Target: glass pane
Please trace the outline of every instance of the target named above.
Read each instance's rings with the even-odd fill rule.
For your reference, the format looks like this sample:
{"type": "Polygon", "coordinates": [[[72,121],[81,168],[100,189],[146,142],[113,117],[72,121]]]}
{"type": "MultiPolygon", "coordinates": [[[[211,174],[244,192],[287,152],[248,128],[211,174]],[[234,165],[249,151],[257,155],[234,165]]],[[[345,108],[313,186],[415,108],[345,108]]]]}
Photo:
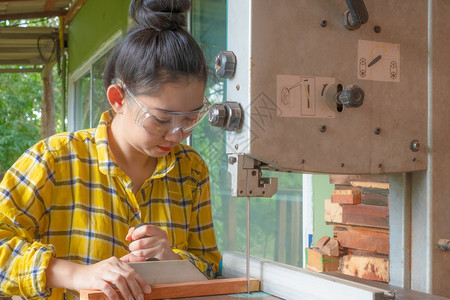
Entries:
{"type": "Polygon", "coordinates": [[[90,72],[85,73],[80,79],[76,81],[75,86],[75,127],[78,131],[78,129],[83,129],[90,128],[90,72]]]}
{"type": "MultiPolygon", "coordinates": [[[[278,192],[271,198],[251,198],[250,219],[251,255],[301,267],[303,258],[302,239],[302,174],[293,174],[264,171],[263,176],[268,177],[279,177],[279,183],[278,192]]],[[[226,133],[222,129],[210,126],[206,119],[193,131],[192,144],[204,159],[210,170],[212,209],[218,245],[221,251],[233,251],[246,252],[246,198],[231,197],[231,178],[228,172],[226,149],[226,133]]],[[[220,50],[226,50],[226,0],[204,0],[193,1],[192,20],[192,33],[201,46],[212,71],[206,93],[212,102],[222,102],[226,97],[226,80],[214,78],[214,58],[220,50]]]]}
{"type": "Polygon", "coordinates": [[[103,82],[103,74],[107,61],[110,51],[100,58],[92,65],[93,83],[93,92],[92,115],[92,127],[96,127],[100,119],[102,113],[110,108],[110,105],[106,97],[106,93],[103,82]]]}

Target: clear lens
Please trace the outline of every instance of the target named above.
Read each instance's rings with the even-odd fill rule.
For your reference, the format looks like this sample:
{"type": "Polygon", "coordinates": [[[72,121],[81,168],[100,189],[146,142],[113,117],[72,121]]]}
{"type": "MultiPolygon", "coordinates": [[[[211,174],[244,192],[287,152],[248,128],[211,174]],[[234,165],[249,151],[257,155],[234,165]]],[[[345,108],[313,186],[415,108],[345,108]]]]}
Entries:
{"type": "Polygon", "coordinates": [[[180,129],[184,133],[192,131],[195,126],[205,117],[209,107],[209,103],[205,103],[201,110],[196,111],[192,112],[180,113],[171,113],[160,111],[156,111],[152,114],[148,114],[144,121],[143,120],[142,125],[146,131],[153,134],[162,136],[169,133],[173,133],[180,129]]]}
{"type": "Polygon", "coordinates": [[[129,96],[135,103],[139,107],[134,107],[133,111],[135,116],[135,121],[138,126],[142,126],[146,131],[154,135],[163,136],[169,133],[173,133],[180,129],[183,134],[192,131],[195,126],[205,117],[211,104],[206,97],[204,97],[203,106],[198,110],[187,112],[168,112],[157,109],[149,109],[141,104],[137,98],[127,89],[125,90],[129,96]]]}

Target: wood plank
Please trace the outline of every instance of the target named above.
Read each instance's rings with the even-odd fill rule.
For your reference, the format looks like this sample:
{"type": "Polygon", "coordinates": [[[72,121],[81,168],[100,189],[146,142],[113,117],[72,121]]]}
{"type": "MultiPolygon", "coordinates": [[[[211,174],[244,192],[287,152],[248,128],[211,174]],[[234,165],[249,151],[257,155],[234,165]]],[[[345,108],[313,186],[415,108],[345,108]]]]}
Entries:
{"type": "Polygon", "coordinates": [[[332,203],[328,198],[325,202],[325,222],[330,223],[347,225],[351,225],[389,229],[389,210],[387,206],[377,206],[360,204],[358,205],[341,205],[336,203],[332,203]]]}
{"type": "Polygon", "coordinates": [[[354,186],[372,188],[384,189],[388,190],[389,188],[389,183],[381,182],[371,182],[355,181],[351,181],[351,185],[354,186]]]}
{"type": "Polygon", "coordinates": [[[371,205],[384,206],[388,206],[389,204],[389,199],[388,190],[381,189],[367,188],[361,188],[361,202],[362,204],[371,205]]]}
{"type": "Polygon", "coordinates": [[[325,202],[325,221],[328,223],[336,223],[341,224],[342,222],[342,207],[340,204],[336,203],[332,203],[330,199],[326,199],[325,202]]]}
{"type": "Polygon", "coordinates": [[[387,282],[389,281],[389,260],[386,258],[363,256],[348,255],[341,257],[341,268],[340,272],[343,274],[354,276],[361,278],[378,281],[387,282]]]}
{"type": "Polygon", "coordinates": [[[59,16],[63,16],[65,15],[67,11],[65,10],[55,10],[51,11],[36,12],[26,13],[22,13],[4,14],[0,15],[0,20],[13,20],[21,19],[42,18],[46,18],[59,16]]]}
{"type": "Polygon", "coordinates": [[[333,232],[334,232],[334,236],[339,243],[340,246],[346,248],[350,248],[367,251],[384,254],[389,254],[389,232],[380,232],[367,230],[363,229],[344,227],[335,226],[333,232]]]}
{"type": "Polygon", "coordinates": [[[390,179],[386,176],[380,175],[329,175],[331,184],[345,184],[352,185],[351,181],[352,182],[373,182],[388,183],[390,179]]]}
{"type": "Polygon", "coordinates": [[[306,269],[316,272],[335,271],[339,269],[340,262],[340,258],[336,256],[330,256],[320,249],[316,247],[305,248],[306,265],[306,269]]]}
{"type": "Polygon", "coordinates": [[[389,211],[388,207],[384,206],[376,206],[360,204],[361,205],[342,205],[342,222],[343,224],[363,226],[389,229],[389,211]]]}
{"type": "MultiPolygon", "coordinates": [[[[214,295],[242,293],[247,291],[247,282],[246,278],[231,278],[229,279],[218,279],[203,281],[196,281],[165,284],[156,284],[152,285],[152,292],[147,295],[146,294],[144,299],[161,299],[174,298],[193,297],[214,295]]],[[[108,299],[103,292],[96,290],[82,290],[80,293],[80,300],[106,300],[108,299]]],[[[250,279],[250,291],[260,291],[260,281],[255,279],[250,279]]]]}
{"type": "Polygon", "coordinates": [[[361,204],[361,198],[362,200],[361,194],[361,190],[359,189],[338,189],[340,190],[335,189],[332,194],[331,197],[331,202],[333,203],[346,204],[361,204]]]}
{"type": "Polygon", "coordinates": [[[208,280],[210,279],[188,260],[164,260],[160,261],[132,262],[128,264],[134,269],[150,284],[160,284],[195,281],[208,280]]]}

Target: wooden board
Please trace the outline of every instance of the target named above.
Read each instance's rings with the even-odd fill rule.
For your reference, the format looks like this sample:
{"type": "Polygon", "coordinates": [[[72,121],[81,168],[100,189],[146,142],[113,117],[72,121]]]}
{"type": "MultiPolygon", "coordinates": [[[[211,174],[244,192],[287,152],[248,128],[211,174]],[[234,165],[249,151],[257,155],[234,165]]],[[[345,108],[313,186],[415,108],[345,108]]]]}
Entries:
{"type": "Polygon", "coordinates": [[[388,206],[389,202],[389,191],[384,189],[368,188],[361,188],[361,202],[362,204],[371,205],[384,206],[388,206]]]}
{"type": "Polygon", "coordinates": [[[352,185],[356,183],[360,183],[364,184],[362,186],[369,182],[380,183],[389,183],[389,180],[387,176],[379,175],[330,175],[330,183],[333,184],[345,184],[352,185]]]}
{"type": "Polygon", "coordinates": [[[332,203],[328,198],[325,202],[325,221],[329,223],[370,227],[389,229],[389,210],[387,206],[359,205],[341,205],[336,203],[332,203]]]}
{"type": "Polygon", "coordinates": [[[389,281],[389,260],[386,258],[374,257],[366,256],[346,255],[341,258],[341,267],[340,272],[344,274],[355,276],[361,278],[378,281],[387,282],[389,281]]]}
{"type": "MultiPolygon", "coordinates": [[[[197,281],[163,284],[157,284],[151,285],[152,291],[150,294],[146,295],[144,299],[167,299],[189,297],[207,296],[211,295],[232,294],[247,292],[247,282],[246,278],[232,278],[230,279],[218,279],[203,281],[197,281]]],[[[82,290],[80,293],[80,300],[109,300],[103,292],[96,290],[82,290]]],[[[260,291],[260,281],[255,279],[250,279],[250,292],[260,291]]]]}
{"type": "Polygon", "coordinates": [[[188,260],[167,260],[163,261],[151,261],[128,263],[133,268],[150,284],[173,283],[191,281],[209,280],[206,276],[188,260]]]}
{"type": "Polygon", "coordinates": [[[311,248],[306,248],[305,252],[306,258],[306,269],[317,272],[332,271],[337,271],[339,268],[340,261],[339,257],[335,256],[330,256],[315,246],[311,248]]]}
{"type": "Polygon", "coordinates": [[[359,189],[335,189],[332,194],[331,197],[331,202],[333,203],[346,204],[361,204],[361,190],[359,189]]]}
{"type": "Polygon", "coordinates": [[[386,230],[385,232],[379,231],[375,231],[349,227],[345,227],[335,226],[333,232],[336,239],[341,247],[350,248],[367,251],[384,254],[389,254],[389,232],[386,230]]]}

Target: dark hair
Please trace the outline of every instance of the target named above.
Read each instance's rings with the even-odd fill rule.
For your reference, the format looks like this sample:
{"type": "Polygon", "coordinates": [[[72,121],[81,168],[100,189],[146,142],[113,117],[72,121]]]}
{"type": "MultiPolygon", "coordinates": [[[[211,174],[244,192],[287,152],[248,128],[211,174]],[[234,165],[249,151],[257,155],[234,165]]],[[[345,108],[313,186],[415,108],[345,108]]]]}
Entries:
{"type": "Polygon", "coordinates": [[[207,68],[204,56],[199,46],[195,40],[184,28],[186,24],[186,18],[184,14],[190,9],[190,0],[132,0],[129,9],[130,16],[137,23],[115,47],[108,59],[104,75],[104,82],[106,89],[115,78],[119,79],[135,94],[156,94],[164,84],[176,82],[191,76],[206,83],[207,79],[207,68]]]}

